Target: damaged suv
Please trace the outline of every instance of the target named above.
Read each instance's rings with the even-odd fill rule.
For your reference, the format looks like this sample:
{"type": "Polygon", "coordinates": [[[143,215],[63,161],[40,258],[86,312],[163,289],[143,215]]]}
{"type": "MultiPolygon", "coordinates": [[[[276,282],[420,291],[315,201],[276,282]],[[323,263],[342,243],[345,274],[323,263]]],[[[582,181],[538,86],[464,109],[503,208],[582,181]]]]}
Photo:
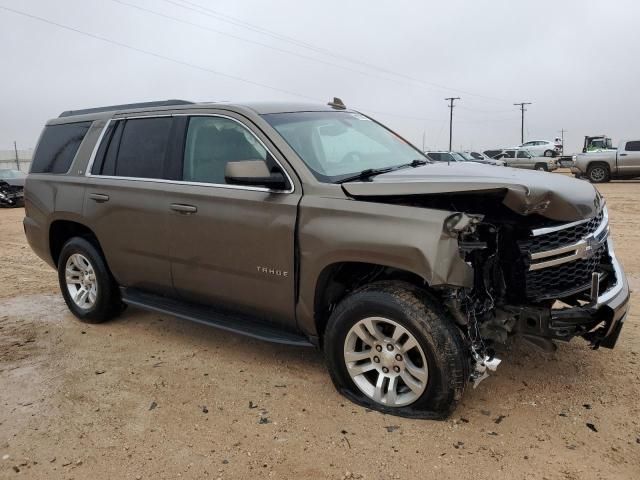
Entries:
{"type": "Polygon", "coordinates": [[[326,106],[273,103],[238,104],[167,101],[70,111],[46,123],[26,183],[25,233],[33,250],[58,271],[61,292],[70,310],[83,322],[102,322],[119,314],[126,305],[162,312],[261,339],[292,345],[315,345],[323,350],[333,383],[341,393],[358,404],[392,414],[422,418],[444,418],[453,411],[469,382],[480,382],[499,363],[491,347],[517,334],[544,348],[581,336],[594,348],[615,346],[627,312],[629,295],[626,279],[612,249],[605,201],[589,183],[543,172],[488,168],[472,163],[433,163],[407,141],[369,117],[348,109],[338,99],[326,106]]]}

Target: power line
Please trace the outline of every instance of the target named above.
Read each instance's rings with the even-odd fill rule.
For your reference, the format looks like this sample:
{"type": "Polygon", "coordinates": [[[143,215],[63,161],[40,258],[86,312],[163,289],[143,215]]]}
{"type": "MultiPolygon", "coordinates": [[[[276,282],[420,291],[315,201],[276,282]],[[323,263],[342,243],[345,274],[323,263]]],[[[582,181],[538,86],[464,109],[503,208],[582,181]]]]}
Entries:
{"type": "Polygon", "coordinates": [[[273,38],[321,53],[336,58],[340,58],[349,62],[358,64],[379,72],[433,88],[448,92],[458,92],[470,96],[492,101],[505,102],[508,100],[474,93],[464,90],[442,85],[436,83],[423,80],[407,75],[397,71],[393,71],[379,66],[316,46],[263,28],[237,19],[191,1],[183,0],[179,3],[173,0],[162,0],[166,3],[172,4],[184,9],[192,11],[218,20],[236,25],[273,38]]]}
{"type": "Polygon", "coordinates": [[[315,98],[294,92],[276,87],[271,86],[230,74],[225,73],[212,69],[178,59],[166,56],[155,52],[143,49],[88,32],[35,15],[0,5],[0,9],[45,23],[95,39],[140,53],[206,72],[256,86],[276,91],[301,98],[310,100],[319,101],[315,98]]]}
{"type": "MultiPolygon", "coordinates": [[[[69,31],[89,37],[110,44],[146,55],[198,70],[268,89],[316,102],[323,102],[320,99],[303,94],[283,89],[240,77],[235,75],[225,73],[206,67],[170,57],[151,51],[143,49],[99,35],[88,32],[35,15],[0,5],[0,9],[69,31]]],[[[435,121],[434,119],[389,112],[373,110],[364,107],[360,110],[378,114],[423,121],[435,121]]]]}
{"type": "Polygon", "coordinates": [[[533,103],[530,102],[522,102],[518,103],[514,103],[513,105],[516,106],[520,106],[521,114],[521,144],[525,143],[524,142],[524,112],[526,111],[525,106],[525,105],[529,105],[533,103]]]}
{"type": "Polygon", "coordinates": [[[449,135],[449,151],[453,150],[452,149],[452,122],[454,103],[455,100],[460,100],[460,97],[449,97],[445,99],[445,100],[450,102],[449,106],[450,110],[449,135]]]}

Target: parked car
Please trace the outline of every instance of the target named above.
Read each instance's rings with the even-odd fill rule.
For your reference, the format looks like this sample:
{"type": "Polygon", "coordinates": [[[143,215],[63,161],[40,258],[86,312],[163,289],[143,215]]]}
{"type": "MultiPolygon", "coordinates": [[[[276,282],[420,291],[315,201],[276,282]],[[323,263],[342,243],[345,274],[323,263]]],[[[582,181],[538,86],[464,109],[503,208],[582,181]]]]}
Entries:
{"type": "Polygon", "coordinates": [[[492,150],[486,150],[482,152],[484,155],[490,158],[494,158],[498,155],[502,153],[505,150],[501,149],[496,149],[492,150]]]}
{"type": "Polygon", "coordinates": [[[555,157],[561,154],[561,148],[554,143],[556,142],[544,140],[534,140],[521,144],[516,148],[527,150],[532,156],[537,157],[541,156],[548,157],[555,157]]]}
{"type": "Polygon", "coordinates": [[[490,165],[497,166],[506,166],[506,162],[502,160],[490,158],[483,154],[478,152],[466,151],[464,152],[459,152],[465,159],[465,160],[477,163],[490,165]]]}
{"type": "Polygon", "coordinates": [[[610,149],[577,154],[571,168],[572,172],[578,177],[586,176],[592,183],[600,183],[607,182],[612,179],[619,179],[640,177],[640,140],[621,140],[617,149],[618,150],[610,149]]]}
{"type": "Polygon", "coordinates": [[[38,143],[26,185],[25,233],[32,249],[57,271],[62,295],[70,311],[83,322],[98,323],[120,315],[125,304],[169,314],[257,338],[290,345],[314,345],[322,349],[332,379],[338,391],[356,403],[385,413],[422,418],[444,418],[453,411],[469,381],[477,385],[499,363],[489,346],[517,335],[550,349],[553,341],[584,337],[594,347],[615,347],[630,302],[628,285],[609,240],[608,216],[604,201],[592,185],[566,176],[492,168],[470,162],[431,163],[419,150],[382,125],[334,100],[330,106],[280,103],[214,104],[167,101],[66,112],[47,123],[38,143]]]}
{"type": "Polygon", "coordinates": [[[0,169],[0,205],[7,206],[23,206],[23,189],[26,176],[22,171],[11,169],[0,169]]]}
{"type": "Polygon", "coordinates": [[[431,160],[437,162],[463,162],[466,160],[456,153],[448,151],[429,151],[425,152],[426,156],[431,160]]]}
{"type": "Polygon", "coordinates": [[[517,168],[530,169],[545,171],[552,171],[557,169],[557,165],[555,160],[551,158],[541,157],[533,157],[527,150],[517,149],[508,149],[494,157],[496,158],[504,160],[509,167],[517,168]]]}

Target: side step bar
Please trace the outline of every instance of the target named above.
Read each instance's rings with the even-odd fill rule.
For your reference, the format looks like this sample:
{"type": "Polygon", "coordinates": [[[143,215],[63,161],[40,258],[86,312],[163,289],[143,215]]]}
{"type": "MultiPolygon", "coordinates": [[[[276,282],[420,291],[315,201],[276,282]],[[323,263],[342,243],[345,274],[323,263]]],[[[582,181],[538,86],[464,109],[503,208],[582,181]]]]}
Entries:
{"type": "Polygon", "coordinates": [[[312,343],[304,336],[288,332],[258,321],[247,316],[235,315],[221,312],[209,307],[189,303],[129,288],[121,288],[122,300],[129,305],[156,312],[175,316],[181,318],[261,340],[285,345],[311,347],[312,343]]]}

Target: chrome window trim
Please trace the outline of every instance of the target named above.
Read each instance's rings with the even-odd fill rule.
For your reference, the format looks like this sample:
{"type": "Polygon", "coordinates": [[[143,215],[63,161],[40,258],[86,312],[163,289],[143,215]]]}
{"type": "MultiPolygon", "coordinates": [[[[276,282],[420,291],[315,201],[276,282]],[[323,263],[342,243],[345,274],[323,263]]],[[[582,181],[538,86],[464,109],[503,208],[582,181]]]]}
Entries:
{"type": "Polygon", "coordinates": [[[106,123],[98,138],[91,155],[85,174],[86,177],[149,182],[183,185],[189,185],[238,190],[267,192],[272,193],[286,193],[290,194],[295,192],[295,185],[290,175],[279,160],[256,134],[242,122],[230,116],[219,114],[205,114],[182,113],[178,114],[171,114],[123,117],[109,119],[106,123]],[[277,190],[264,187],[254,187],[248,186],[189,181],[135,177],[113,176],[92,174],[91,172],[99,147],[108,128],[111,122],[133,119],[169,117],[215,117],[224,118],[235,122],[247,130],[263,147],[266,151],[274,160],[283,172],[291,187],[286,190],[277,190]]]}

